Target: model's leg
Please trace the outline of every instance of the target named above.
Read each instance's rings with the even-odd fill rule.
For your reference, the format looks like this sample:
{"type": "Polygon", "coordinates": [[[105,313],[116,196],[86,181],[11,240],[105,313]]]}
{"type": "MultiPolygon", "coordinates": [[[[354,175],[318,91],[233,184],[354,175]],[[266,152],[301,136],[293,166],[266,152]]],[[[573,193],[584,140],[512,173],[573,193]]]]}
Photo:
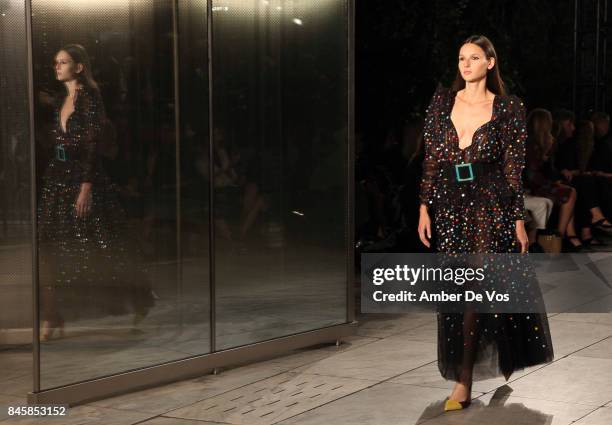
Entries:
{"type": "Polygon", "coordinates": [[[260,211],[264,209],[266,205],[263,197],[259,196],[254,200],[243,221],[241,227],[240,232],[241,238],[245,238],[247,233],[255,221],[260,211]]]}
{"type": "Polygon", "coordinates": [[[215,222],[216,229],[223,238],[227,240],[232,241],[233,239],[231,230],[226,220],[222,218],[216,218],[214,222],[215,222]]]}
{"type": "Polygon", "coordinates": [[[44,341],[51,338],[56,328],[59,328],[61,333],[63,330],[63,321],[57,305],[56,289],[53,285],[53,281],[55,274],[51,262],[47,260],[40,261],[41,266],[40,271],[40,318],[42,322],[40,330],[40,339],[44,341]]]}
{"type": "Polygon", "coordinates": [[[464,401],[470,398],[470,392],[474,365],[476,358],[478,335],[478,324],[477,320],[480,315],[471,310],[467,310],[463,316],[463,354],[459,378],[449,398],[458,401],[464,401]]]}
{"type": "Polygon", "coordinates": [[[253,208],[258,195],[258,186],[254,183],[250,182],[245,184],[244,189],[242,204],[242,208],[240,222],[243,223],[247,220],[249,213],[253,208]]]}
{"type": "Polygon", "coordinates": [[[56,302],[55,291],[53,287],[47,286],[42,286],[40,289],[40,306],[41,320],[44,322],[49,322],[53,323],[57,321],[59,315],[56,302]]]}
{"type": "Polygon", "coordinates": [[[59,314],[57,309],[55,293],[53,284],[58,274],[56,267],[58,260],[52,257],[53,247],[44,243],[40,243],[39,248],[39,260],[40,312],[40,320],[55,322],[59,314]]]}

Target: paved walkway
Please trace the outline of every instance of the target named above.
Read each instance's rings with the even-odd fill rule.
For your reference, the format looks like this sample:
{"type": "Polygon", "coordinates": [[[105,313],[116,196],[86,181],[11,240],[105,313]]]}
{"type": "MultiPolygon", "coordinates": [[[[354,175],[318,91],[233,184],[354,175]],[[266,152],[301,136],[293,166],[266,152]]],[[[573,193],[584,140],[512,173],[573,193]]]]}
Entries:
{"type": "MultiPolygon", "coordinates": [[[[357,336],[346,339],[340,347],[330,344],[295,351],[275,358],[224,370],[219,373],[71,408],[67,417],[56,419],[21,419],[5,418],[0,424],[58,423],[63,425],[84,424],[210,425],[214,424],[347,425],[445,424],[502,425],[557,425],[574,423],[580,425],[608,425],[612,423],[612,314],[580,314],[563,313],[549,315],[555,353],[554,362],[515,373],[506,384],[503,378],[474,383],[472,405],[467,411],[443,413],[443,402],[454,384],[441,379],[436,364],[436,324],[434,315],[362,315],[357,336]]],[[[21,403],[20,398],[0,394],[0,405],[21,403]]]]}

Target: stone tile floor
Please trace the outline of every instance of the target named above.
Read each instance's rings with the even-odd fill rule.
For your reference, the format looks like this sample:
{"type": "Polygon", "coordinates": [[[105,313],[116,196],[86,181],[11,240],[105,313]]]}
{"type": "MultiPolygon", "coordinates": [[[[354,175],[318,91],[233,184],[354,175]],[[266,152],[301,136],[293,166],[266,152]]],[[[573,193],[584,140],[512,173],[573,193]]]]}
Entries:
{"type": "MultiPolygon", "coordinates": [[[[361,315],[357,334],[344,340],[342,345],[326,344],[299,350],[254,363],[226,369],[221,372],[71,408],[66,417],[54,419],[17,419],[0,416],[0,425],[17,424],[114,424],[181,425],[229,424],[260,425],[268,424],[291,425],[381,425],[418,424],[547,425],[551,424],[608,425],[612,423],[612,314],[550,314],[550,323],[555,351],[555,361],[515,373],[507,383],[501,378],[474,383],[472,407],[464,411],[443,413],[443,403],[454,384],[439,377],[436,361],[436,324],[434,314],[361,315]]],[[[0,406],[19,404],[23,401],[4,386],[0,391],[0,406]]]]}

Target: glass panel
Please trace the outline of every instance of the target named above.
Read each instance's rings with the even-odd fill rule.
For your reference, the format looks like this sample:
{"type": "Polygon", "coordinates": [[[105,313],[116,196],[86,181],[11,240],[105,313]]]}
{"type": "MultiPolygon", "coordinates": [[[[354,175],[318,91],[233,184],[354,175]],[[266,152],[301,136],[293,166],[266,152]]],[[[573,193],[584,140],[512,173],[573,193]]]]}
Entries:
{"type": "Polygon", "coordinates": [[[181,296],[184,327],[180,340],[170,342],[179,344],[180,350],[190,354],[202,354],[210,351],[210,327],[208,321],[210,314],[210,297],[209,190],[210,180],[209,169],[208,76],[206,10],[206,0],[180,0],[178,10],[180,106],[181,141],[180,146],[181,228],[182,280],[183,284],[181,296]]]}
{"type": "MultiPolygon", "coordinates": [[[[193,126],[193,105],[183,104],[192,117],[182,120],[176,110],[173,0],[78,1],[32,0],[37,144],[39,162],[39,254],[41,317],[41,389],[46,389],[208,352],[208,262],[193,262],[192,258],[207,258],[207,235],[197,228],[207,221],[205,197],[193,195],[193,169],[184,176],[179,165],[193,168],[199,163],[188,153],[206,144],[200,128],[193,126]],[[177,139],[177,121],[181,140],[186,139],[185,147],[177,139]],[[74,83],[85,87],[74,91],[69,88],[74,83]]],[[[183,2],[202,18],[185,22],[199,25],[196,30],[182,38],[187,52],[192,48],[194,60],[206,24],[202,2],[183,2]]],[[[181,84],[196,89],[198,82],[191,84],[186,69],[181,67],[181,84]]],[[[207,113],[204,108],[199,126],[206,122],[207,113]]]]}
{"type": "MultiPolygon", "coordinates": [[[[27,49],[24,1],[1,1],[0,6],[0,291],[0,405],[24,405],[26,393],[33,390],[32,364],[32,294],[31,193],[30,163],[31,159],[27,81],[27,49]]],[[[6,409],[0,413],[0,420],[5,419],[6,409]]]]}
{"type": "Polygon", "coordinates": [[[346,322],[346,269],[347,117],[347,19],[345,2],[338,0],[269,0],[262,1],[214,0],[213,4],[214,158],[214,187],[216,263],[216,336],[218,350],[346,322]]]}

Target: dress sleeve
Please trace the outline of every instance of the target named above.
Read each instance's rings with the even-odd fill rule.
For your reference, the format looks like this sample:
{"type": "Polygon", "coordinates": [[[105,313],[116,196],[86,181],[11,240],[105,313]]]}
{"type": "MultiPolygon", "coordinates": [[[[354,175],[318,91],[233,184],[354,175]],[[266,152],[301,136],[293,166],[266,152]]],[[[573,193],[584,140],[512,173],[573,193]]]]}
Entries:
{"type": "Polygon", "coordinates": [[[423,133],[424,153],[424,157],[422,165],[422,175],[420,187],[419,199],[421,204],[425,204],[429,207],[432,206],[435,186],[438,169],[438,159],[435,147],[439,137],[440,111],[445,91],[445,87],[439,87],[434,94],[426,111],[426,115],[423,133]]]}
{"type": "Polygon", "coordinates": [[[511,209],[510,214],[514,220],[525,220],[524,195],[524,190],[521,177],[525,165],[526,139],[527,135],[526,126],[526,110],[523,102],[517,96],[510,96],[507,109],[508,114],[503,131],[503,139],[505,139],[505,145],[502,161],[502,167],[504,175],[512,192],[510,207],[511,209]]]}
{"type": "Polygon", "coordinates": [[[98,93],[89,90],[81,95],[84,97],[83,102],[83,135],[80,147],[81,151],[82,175],[81,182],[92,182],[95,173],[96,157],[96,145],[102,132],[103,124],[106,118],[104,107],[101,97],[98,93]]]}

